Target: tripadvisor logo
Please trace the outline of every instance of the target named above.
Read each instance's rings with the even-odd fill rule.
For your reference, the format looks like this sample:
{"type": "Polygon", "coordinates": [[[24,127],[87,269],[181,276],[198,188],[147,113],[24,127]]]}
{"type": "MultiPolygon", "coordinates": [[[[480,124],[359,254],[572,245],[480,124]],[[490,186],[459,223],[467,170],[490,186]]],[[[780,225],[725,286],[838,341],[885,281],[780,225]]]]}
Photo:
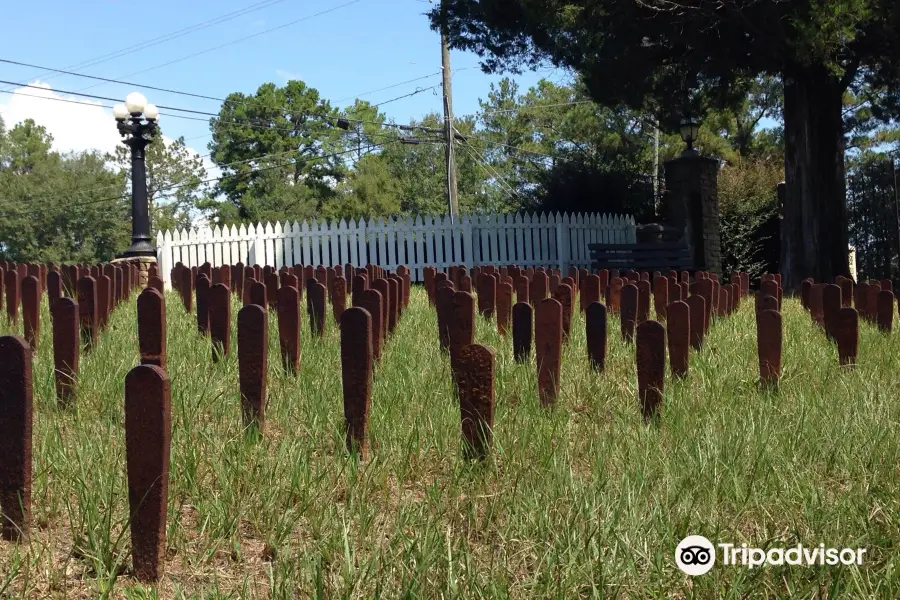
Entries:
{"type": "Polygon", "coordinates": [[[692,535],[685,538],[678,544],[675,554],[676,563],[681,570],[685,573],[692,576],[702,575],[711,570],[716,561],[715,549],[713,545],[707,538],[697,535],[692,535]]]}
{"type": "Polygon", "coordinates": [[[825,565],[829,566],[844,565],[862,565],[866,549],[838,548],[826,548],[824,544],[809,548],[799,544],[790,548],[778,547],[766,549],[750,547],[746,544],[720,543],[715,546],[704,536],[691,535],[683,539],[678,545],[675,552],[676,563],[680,570],[689,575],[694,576],[702,575],[710,571],[716,562],[716,547],[718,547],[721,564],[733,566],[739,565],[751,569],[759,567],[787,565],[802,566],[825,565]]]}

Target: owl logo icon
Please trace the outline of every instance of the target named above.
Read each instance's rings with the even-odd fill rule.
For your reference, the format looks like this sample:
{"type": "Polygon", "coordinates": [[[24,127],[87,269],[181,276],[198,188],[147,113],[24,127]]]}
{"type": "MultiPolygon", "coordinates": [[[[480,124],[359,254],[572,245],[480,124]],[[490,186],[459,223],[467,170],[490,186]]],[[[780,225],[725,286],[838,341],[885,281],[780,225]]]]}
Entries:
{"type": "Polygon", "coordinates": [[[683,539],[678,545],[675,552],[675,561],[680,570],[689,575],[694,576],[702,575],[710,571],[715,563],[715,549],[712,543],[705,537],[696,535],[692,535],[683,539]]]}

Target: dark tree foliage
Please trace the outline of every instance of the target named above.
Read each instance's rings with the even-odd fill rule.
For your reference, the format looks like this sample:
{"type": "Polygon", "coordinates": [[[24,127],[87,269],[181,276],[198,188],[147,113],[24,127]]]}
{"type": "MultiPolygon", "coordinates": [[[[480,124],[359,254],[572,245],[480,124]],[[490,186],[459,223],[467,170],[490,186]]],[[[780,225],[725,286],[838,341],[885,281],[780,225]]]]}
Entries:
{"type": "Polygon", "coordinates": [[[900,274],[896,260],[898,245],[898,230],[900,223],[898,212],[896,183],[894,166],[889,158],[883,154],[867,153],[853,163],[848,180],[848,202],[850,242],[856,249],[857,274],[860,280],[892,278],[896,280],[900,274]]]}
{"type": "Polygon", "coordinates": [[[550,169],[536,173],[536,189],[527,207],[538,212],[632,214],[638,223],[653,221],[655,217],[652,181],[635,166],[598,164],[576,155],[555,163],[550,169]]]}

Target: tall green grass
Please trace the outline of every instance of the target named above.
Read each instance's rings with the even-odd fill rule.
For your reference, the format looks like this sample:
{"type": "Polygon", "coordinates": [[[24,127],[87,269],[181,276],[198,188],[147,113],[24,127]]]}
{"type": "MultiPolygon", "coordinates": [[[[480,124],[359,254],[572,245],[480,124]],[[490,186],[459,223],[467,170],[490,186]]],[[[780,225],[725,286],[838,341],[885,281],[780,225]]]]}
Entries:
{"type": "MultiPolygon", "coordinates": [[[[900,337],[863,326],[858,367],[839,368],[835,351],[794,300],[784,301],[784,375],[779,391],[758,390],[754,318],[750,301],[734,317],[714,323],[704,351],[693,355],[687,379],[667,382],[660,423],[646,426],[637,407],[634,347],[623,343],[611,317],[608,368],[598,375],[587,366],[583,317],[575,315],[572,341],[564,350],[560,403],[551,411],[539,407],[534,363],[515,364],[509,338],[500,338],[494,323],[478,319],[476,341],[496,349],[496,412],[493,456],[481,465],[460,459],[459,409],[451,388],[448,360],[439,351],[435,315],[421,289],[413,289],[411,304],[376,369],[370,429],[371,457],[360,465],[345,454],[338,331],[330,316],[326,338],[311,339],[305,314],[300,374],[292,377],[281,370],[275,317],[271,314],[267,430],[260,440],[242,431],[234,325],[230,358],[213,364],[209,340],[198,335],[194,315],[185,314],[176,295],[168,293],[168,354],[173,420],[166,573],[157,587],[139,585],[131,578],[124,444],[124,377],[138,361],[134,300],[117,309],[96,350],[82,357],[77,399],[71,410],[58,409],[54,396],[51,331],[46,306],[35,368],[33,534],[28,544],[0,543],[0,597],[226,598],[759,598],[900,598],[900,399],[900,337]],[[750,570],[718,564],[709,574],[691,579],[674,566],[674,548],[688,534],[759,547],[797,544],[868,548],[863,567],[770,567],[750,570]]],[[[0,332],[16,332],[4,321],[0,332]]]]}

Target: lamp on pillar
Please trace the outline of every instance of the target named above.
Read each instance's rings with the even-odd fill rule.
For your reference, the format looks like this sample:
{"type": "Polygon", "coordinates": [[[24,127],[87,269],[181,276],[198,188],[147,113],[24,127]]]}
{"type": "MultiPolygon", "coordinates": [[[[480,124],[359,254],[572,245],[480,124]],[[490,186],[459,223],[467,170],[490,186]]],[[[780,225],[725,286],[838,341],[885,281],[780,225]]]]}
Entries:
{"type": "Polygon", "coordinates": [[[682,139],[688,147],[682,152],[682,156],[695,156],[700,153],[692,146],[699,136],[699,130],[700,124],[698,120],[690,115],[680,121],[680,134],[682,139]]]}
{"type": "Polygon", "coordinates": [[[123,258],[156,257],[156,250],[151,243],[148,198],[146,179],[145,150],[156,132],[159,112],[156,106],[148,103],[145,97],[137,92],[132,92],[127,97],[124,104],[116,104],[113,109],[119,133],[125,138],[123,142],[131,149],[132,167],[132,244],[122,255],[123,258]]]}

